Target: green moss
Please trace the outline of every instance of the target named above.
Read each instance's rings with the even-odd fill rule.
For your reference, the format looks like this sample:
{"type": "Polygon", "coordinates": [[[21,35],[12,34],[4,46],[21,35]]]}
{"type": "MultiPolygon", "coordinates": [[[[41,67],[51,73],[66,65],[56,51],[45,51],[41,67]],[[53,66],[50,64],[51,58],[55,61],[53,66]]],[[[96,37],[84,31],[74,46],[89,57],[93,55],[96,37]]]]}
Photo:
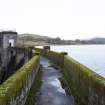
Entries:
{"type": "Polygon", "coordinates": [[[40,55],[40,52],[35,52],[34,51],[33,56],[38,55],[40,55]]]}
{"type": "Polygon", "coordinates": [[[77,88],[76,84],[73,83],[71,79],[72,78],[68,78],[70,77],[68,72],[65,70],[63,72],[64,80],[66,81],[64,81],[69,88],[68,93],[73,95],[77,104],[78,105],[87,105],[80,94],[79,95],[78,86],[77,88]]]}
{"type": "Polygon", "coordinates": [[[92,103],[90,104],[97,105],[104,105],[105,103],[105,78],[102,77],[96,73],[92,70],[81,64],[72,58],[68,56],[64,53],[60,53],[52,51],[40,49],[41,53],[42,54],[54,62],[54,64],[59,65],[62,69],[63,74],[64,72],[64,77],[67,82],[68,86],[70,87],[73,95],[74,95],[76,102],[80,105],[86,105],[92,103]],[[92,101],[90,102],[90,96],[92,97],[92,101]],[[98,103],[95,103],[97,99],[98,103]],[[104,104],[101,103],[103,102],[104,104]]]}
{"type": "Polygon", "coordinates": [[[27,98],[26,103],[25,105],[35,105],[36,100],[35,99],[35,94],[38,90],[41,84],[42,73],[43,72],[39,70],[36,76],[32,86],[29,93],[27,98]]]}
{"type": "Polygon", "coordinates": [[[13,98],[15,99],[18,94],[20,94],[20,93],[22,89],[22,87],[23,89],[25,85],[29,75],[32,75],[30,74],[34,71],[32,70],[38,70],[39,62],[39,56],[34,56],[33,58],[22,67],[14,74],[9,78],[1,85],[0,86],[0,105],[9,105],[6,103],[10,103],[8,102],[13,98]]]}
{"type": "Polygon", "coordinates": [[[88,105],[89,103],[89,99],[91,95],[92,94],[93,99],[91,100],[97,100],[97,97],[94,96],[95,95],[96,93],[99,98],[98,99],[98,105],[102,105],[101,102],[103,101],[103,97],[105,97],[105,78],[102,77],[96,73],[92,70],[81,64],[72,58],[68,56],[64,53],[60,53],[52,51],[46,50],[42,50],[41,48],[41,52],[44,52],[44,56],[45,56],[54,62],[54,64],[59,65],[62,69],[63,74],[64,72],[64,77],[67,82],[68,85],[71,89],[73,96],[74,94],[75,99],[78,104],[79,105],[88,105]],[[94,95],[91,92],[91,90],[94,94],[94,95]]]}
{"type": "Polygon", "coordinates": [[[68,85],[70,85],[72,91],[77,102],[77,103],[81,105],[81,101],[82,103],[83,101],[82,105],[83,105],[83,103],[88,104],[89,102],[89,97],[90,99],[89,95],[93,94],[93,97],[92,95],[94,102],[96,99],[97,101],[97,97],[94,96],[96,93],[99,98],[100,97],[99,99],[98,97],[98,101],[100,104],[102,100],[102,97],[105,97],[105,95],[103,95],[105,86],[105,78],[101,77],[101,76],[94,72],[90,69],[81,64],[73,59],[67,56],[65,56],[64,63],[64,74],[66,74],[66,78],[67,78],[66,80],[68,81],[68,85]],[[88,90],[92,89],[91,90],[91,91],[88,90]],[[92,92],[94,93],[91,93],[92,92]]]}

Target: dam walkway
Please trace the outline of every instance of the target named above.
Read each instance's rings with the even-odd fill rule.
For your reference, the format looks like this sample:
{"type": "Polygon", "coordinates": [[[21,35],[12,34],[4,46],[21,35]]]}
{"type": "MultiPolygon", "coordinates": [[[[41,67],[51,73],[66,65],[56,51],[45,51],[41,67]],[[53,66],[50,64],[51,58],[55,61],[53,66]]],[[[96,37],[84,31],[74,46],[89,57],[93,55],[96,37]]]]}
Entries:
{"type": "Polygon", "coordinates": [[[74,102],[73,96],[71,95],[70,97],[62,87],[60,80],[61,77],[62,79],[62,74],[61,74],[59,69],[52,66],[49,60],[43,57],[42,56],[40,60],[41,68],[42,72],[43,72],[42,80],[42,84],[38,92],[37,93],[37,102],[35,102],[35,105],[75,105],[74,102]]]}

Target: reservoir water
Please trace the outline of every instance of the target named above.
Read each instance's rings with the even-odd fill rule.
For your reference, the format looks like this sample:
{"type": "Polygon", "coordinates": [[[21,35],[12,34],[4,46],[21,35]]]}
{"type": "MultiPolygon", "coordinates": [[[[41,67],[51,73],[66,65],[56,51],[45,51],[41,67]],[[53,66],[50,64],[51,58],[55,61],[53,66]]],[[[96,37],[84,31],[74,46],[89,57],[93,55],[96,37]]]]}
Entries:
{"type": "Polygon", "coordinates": [[[105,45],[65,45],[63,46],[51,46],[51,50],[61,52],[63,51],[68,52],[68,56],[69,55],[73,58],[86,66],[96,72],[102,76],[104,76],[105,78],[105,45]]]}

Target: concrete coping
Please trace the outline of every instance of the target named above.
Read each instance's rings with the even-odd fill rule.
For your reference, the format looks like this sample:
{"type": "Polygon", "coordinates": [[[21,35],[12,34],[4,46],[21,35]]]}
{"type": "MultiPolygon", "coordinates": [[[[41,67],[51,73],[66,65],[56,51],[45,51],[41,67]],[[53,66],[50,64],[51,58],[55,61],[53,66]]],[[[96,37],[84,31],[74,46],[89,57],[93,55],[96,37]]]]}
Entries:
{"type": "Polygon", "coordinates": [[[61,54],[65,55],[69,55],[68,54],[67,52],[61,52],[61,54]]]}
{"type": "Polygon", "coordinates": [[[50,50],[50,46],[43,46],[43,49],[46,50],[50,50]]]}

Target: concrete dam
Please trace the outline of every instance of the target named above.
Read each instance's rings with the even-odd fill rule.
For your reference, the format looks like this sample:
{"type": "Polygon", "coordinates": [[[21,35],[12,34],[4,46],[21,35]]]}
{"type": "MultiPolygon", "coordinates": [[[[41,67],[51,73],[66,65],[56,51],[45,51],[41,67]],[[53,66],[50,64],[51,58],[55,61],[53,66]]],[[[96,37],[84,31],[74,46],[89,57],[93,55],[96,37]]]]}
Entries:
{"type": "Polygon", "coordinates": [[[67,53],[65,52],[58,53],[58,52],[51,51],[49,46],[45,46],[43,49],[37,48],[30,49],[32,50],[32,54],[30,59],[23,65],[14,73],[5,80],[0,86],[0,105],[105,105],[105,78],[102,77],[83,65],[76,61],[74,59],[67,55],[67,53]]]}

